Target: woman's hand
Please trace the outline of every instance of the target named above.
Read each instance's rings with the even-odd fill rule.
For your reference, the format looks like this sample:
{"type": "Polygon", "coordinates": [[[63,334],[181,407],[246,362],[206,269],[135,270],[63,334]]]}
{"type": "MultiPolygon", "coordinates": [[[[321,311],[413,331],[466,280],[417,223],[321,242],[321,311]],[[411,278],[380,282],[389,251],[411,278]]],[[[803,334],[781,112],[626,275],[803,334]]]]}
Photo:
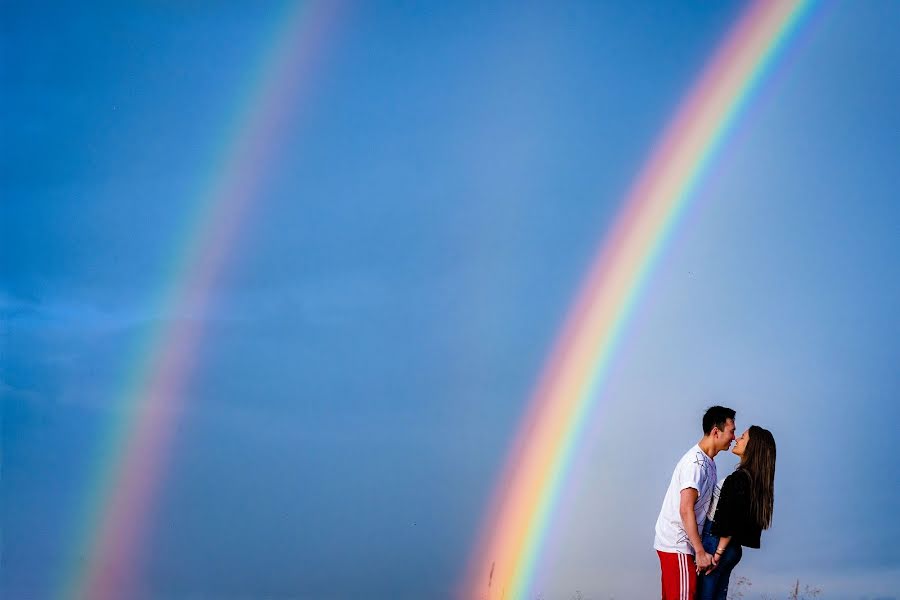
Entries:
{"type": "Polygon", "coordinates": [[[697,567],[697,575],[701,574],[707,575],[717,568],[721,555],[717,554],[711,554],[711,564],[705,568],[697,567]]]}

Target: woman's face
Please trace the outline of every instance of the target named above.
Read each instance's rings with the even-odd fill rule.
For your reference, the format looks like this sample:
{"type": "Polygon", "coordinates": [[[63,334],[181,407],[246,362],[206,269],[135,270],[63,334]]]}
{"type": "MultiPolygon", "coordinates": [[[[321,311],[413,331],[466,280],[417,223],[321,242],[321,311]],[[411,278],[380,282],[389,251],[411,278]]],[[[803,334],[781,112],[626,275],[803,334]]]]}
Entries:
{"type": "Polygon", "coordinates": [[[745,451],[748,442],[750,438],[749,429],[743,432],[736,442],[732,448],[732,453],[740,457],[742,457],[745,451]]]}

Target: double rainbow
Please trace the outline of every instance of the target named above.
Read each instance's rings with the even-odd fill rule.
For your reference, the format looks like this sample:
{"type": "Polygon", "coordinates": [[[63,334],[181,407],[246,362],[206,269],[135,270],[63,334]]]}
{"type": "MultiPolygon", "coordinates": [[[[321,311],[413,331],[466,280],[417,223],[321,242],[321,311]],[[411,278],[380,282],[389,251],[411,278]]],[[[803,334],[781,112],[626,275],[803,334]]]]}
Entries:
{"type": "Polygon", "coordinates": [[[143,340],[116,400],[115,412],[98,453],[99,458],[91,487],[85,499],[79,535],[56,595],[61,599],[112,600],[133,596],[140,552],[174,432],[173,427],[183,401],[183,387],[191,369],[202,330],[202,318],[220,272],[234,246],[242,221],[259,193],[286,120],[298,111],[315,63],[337,13],[339,2],[289,2],[259,67],[253,71],[234,118],[218,145],[219,153],[210,166],[197,194],[188,205],[190,212],[173,254],[156,307],[167,318],[143,340]]]}
{"type": "Polygon", "coordinates": [[[574,453],[619,340],[658,257],[720,146],[780,51],[810,11],[812,1],[761,0],[751,5],[730,33],[670,123],[624,201],[623,208],[596,259],[549,358],[511,450],[507,465],[498,483],[462,588],[463,600],[523,599],[529,596],[538,555],[574,453]]]}

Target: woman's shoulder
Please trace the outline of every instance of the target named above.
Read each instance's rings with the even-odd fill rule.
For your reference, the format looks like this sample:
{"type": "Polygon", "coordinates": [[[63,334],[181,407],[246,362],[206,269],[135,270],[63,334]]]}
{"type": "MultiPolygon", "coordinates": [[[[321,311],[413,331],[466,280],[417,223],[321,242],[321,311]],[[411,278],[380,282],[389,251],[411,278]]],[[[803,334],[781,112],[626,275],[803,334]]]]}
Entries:
{"type": "Polygon", "coordinates": [[[733,488],[745,489],[750,486],[751,482],[750,476],[745,469],[739,468],[727,476],[723,483],[723,487],[727,486],[733,488]]]}

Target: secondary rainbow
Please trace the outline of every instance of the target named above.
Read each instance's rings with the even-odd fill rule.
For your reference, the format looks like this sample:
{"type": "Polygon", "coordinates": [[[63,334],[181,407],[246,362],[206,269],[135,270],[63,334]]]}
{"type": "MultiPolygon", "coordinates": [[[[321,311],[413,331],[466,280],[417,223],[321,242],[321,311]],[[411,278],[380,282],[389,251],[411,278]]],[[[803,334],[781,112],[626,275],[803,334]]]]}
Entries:
{"type": "Polygon", "coordinates": [[[235,244],[242,222],[265,181],[266,168],[278,146],[280,130],[299,108],[320,50],[327,38],[339,4],[335,2],[289,2],[266,51],[239,98],[235,116],[216,147],[217,152],[192,200],[186,203],[189,210],[154,305],[161,316],[160,325],[142,340],[115,400],[115,413],[111,418],[108,432],[98,451],[97,466],[81,510],[80,530],[56,595],[62,599],[109,600],[132,596],[135,572],[165,463],[183,398],[183,386],[189,374],[216,279],[235,244]]]}
{"type": "Polygon", "coordinates": [[[810,11],[813,1],[762,0],[750,5],[731,31],[676,112],[625,199],[620,213],[603,243],[546,364],[522,422],[488,509],[460,591],[464,600],[523,599],[530,596],[538,554],[576,448],[621,335],[657,259],[714,156],[779,53],[810,11]]]}

